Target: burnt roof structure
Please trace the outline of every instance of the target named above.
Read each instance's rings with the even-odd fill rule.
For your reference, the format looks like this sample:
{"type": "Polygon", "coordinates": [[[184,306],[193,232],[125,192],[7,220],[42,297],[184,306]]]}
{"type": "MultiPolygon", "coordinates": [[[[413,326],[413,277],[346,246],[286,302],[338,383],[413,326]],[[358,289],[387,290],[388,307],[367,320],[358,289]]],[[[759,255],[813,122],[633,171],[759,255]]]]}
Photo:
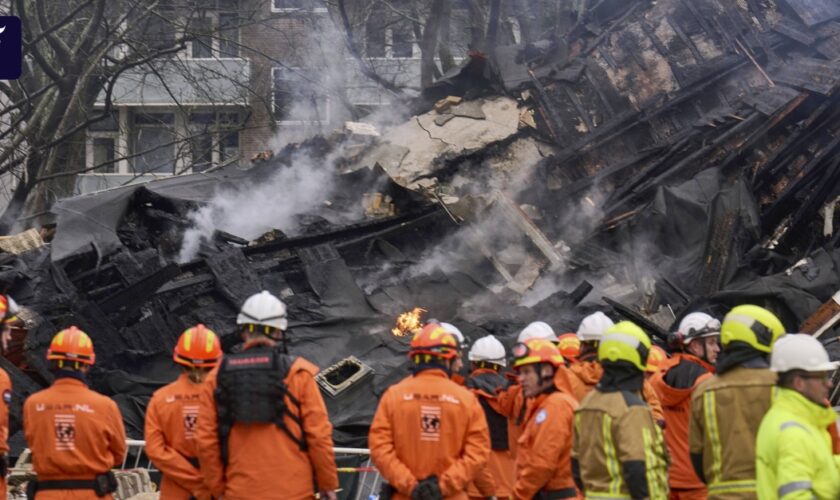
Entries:
{"type": "MultiPolygon", "coordinates": [[[[92,335],[98,355],[92,385],[119,401],[130,435],[142,435],[144,407],[152,391],[175,376],[170,351],[182,329],[201,321],[221,334],[226,351],[238,344],[234,321],[237,309],[249,294],[267,288],[289,304],[291,350],[330,370],[328,405],[339,445],[363,445],[378,395],[404,375],[408,339],[390,334],[396,314],[421,306],[433,317],[456,323],[469,339],[492,333],[509,343],[526,323],[541,318],[560,330],[573,331],[581,317],[597,307],[636,320],[655,336],[663,336],[682,314],[698,307],[720,315],[730,306],[747,301],[773,308],[793,331],[839,288],[840,253],[833,218],[840,187],[837,90],[840,75],[840,0],[593,0],[569,33],[539,43],[498,48],[486,56],[477,55],[426,93],[446,100],[388,132],[353,145],[336,138],[318,138],[290,147],[244,171],[233,169],[170,179],[63,200],[56,205],[57,232],[51,243],[23,254],[0,256],[0,274],[10,293],[29,309],[22,370],[3,359],[15,380],[16,402],[50,380],[42,355],[54,331],[74,323],[92,335]],[[229,187],[247,190],[292,167],[300,156],[330,167],[330,199],[295,216],[297,232],[271,231],[258,238],[216,230],[186,263],[177,258],[194,213],[229,187]]],[[[13,431],[19,430],[19,406],[13,412],[13,431]]]]}

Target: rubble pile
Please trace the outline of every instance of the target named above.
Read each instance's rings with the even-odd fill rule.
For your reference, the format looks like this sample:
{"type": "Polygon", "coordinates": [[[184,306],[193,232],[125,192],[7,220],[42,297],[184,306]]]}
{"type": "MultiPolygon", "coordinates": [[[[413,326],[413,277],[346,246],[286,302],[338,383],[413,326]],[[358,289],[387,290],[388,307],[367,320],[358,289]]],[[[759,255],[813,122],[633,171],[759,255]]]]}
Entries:
{"type": "MultiPolygon", "coordinates": [[[[363,446],[379,393],[404,375],[408,337],[392,335],[395,317],[420,307],[426,316],[455,323],[471,340],[491,332],[509,343],[525,323],[541,318],[560,330],[573,331],[581,317],[596,308],[636,320],[660,338],[690,308],[701,307],[717,313],[746,300],[771,308],[794,330],[835,293],[840,279],[840,254],[833,221],[840,188],[837,89],[840,77],[840,9],[830,0],[662,0],[656,1],[596,1],[567,35],[531,45],[500,47],[487,56],[475,54],[462,68],[427,89],[425,111],[386,131],[355,123],[329,137],[319,137],[259,157],[249,169],[234,168],[150,182],[63,200],[55,205],[55,235],[29,235],[25,248],[0,254],[0,277],[17,301],[26,306],[27,333],[18,333],[18,351],[0,362],[13,377],[16,404],[50,380],[42,356],[54,331],[74,323],[91,335],[98,351],[92,385],[119,402],[130,437],[142,437],[143,410],[152,391],[176,375],[170,350],[183,329],[200,321],[221,335],[226,351],[236,346],[235,312],[247,296],[264,288],[281,297],[290,309],[290,349],[326,370],[321,379],[339,446],[363,446]],[[219,212],[202,218],[203,208],[218,206],[232,213],[305,159],[323,186],[323,197],[289,209],[257,234],[237,234],[238,227],[219,226],[219,212]],[[211,228],[185,253],[186,234],[203,224],[211,228]],[[237,203],[218,203],[231,191],[237,203]]],[[[21,449],[19,409],[12,412],[12,449],[21,449]]],[[[279,187],[263,202],[266,208],[290,194],[279,187]]]]}

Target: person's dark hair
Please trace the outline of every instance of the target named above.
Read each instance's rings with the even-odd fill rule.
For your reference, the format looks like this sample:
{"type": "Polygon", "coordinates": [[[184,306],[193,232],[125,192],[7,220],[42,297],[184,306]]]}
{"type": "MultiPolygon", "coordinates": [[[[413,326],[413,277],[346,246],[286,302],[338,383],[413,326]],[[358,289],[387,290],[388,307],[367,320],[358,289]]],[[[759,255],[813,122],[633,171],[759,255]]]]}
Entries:
{"type": "Polygon", "coordinates": [[[793,388],[793,382],[795,377],[800,376],[800,377],[806,375],[806,371],[795,369],[784,372],[778,374],[777,386],[784,388],[793,388]]]}
{"type": "Polygon", "coordinates": [[[52,373],[60,370],[73,371],[83,371],[88,365],[79,362],[75,362],[63,360],[49,360],[49,369],[52,373]]]}

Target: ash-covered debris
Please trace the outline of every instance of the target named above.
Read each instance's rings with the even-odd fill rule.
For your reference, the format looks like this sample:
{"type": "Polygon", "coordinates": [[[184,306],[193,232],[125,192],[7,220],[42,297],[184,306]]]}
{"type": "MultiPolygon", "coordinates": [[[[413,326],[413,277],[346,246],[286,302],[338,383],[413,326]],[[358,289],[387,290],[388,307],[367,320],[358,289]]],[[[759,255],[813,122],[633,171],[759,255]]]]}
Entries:
{"type": "Polygon", "coordinates": [[[389,129],[349,123],[343,131],[260,155],[249,170],[227,169],[126,187],[63,200],[54,207],[56,236],[0,258],[6,290],[29,309],[30,321],[13,376],[20,397],[51,377],[41,360],[50,337],[60,328],[75,323],[93,336],[98,356],[93,385],[120,402],[130,435],[141,436],[143,409],[152,391],[175,376],[169,353],[182,329],[201,321],[222,335],[226,350],[238,342],[232,319],[248,294],[267,288],[289,306],[291,349],[325,368],[353,357],[374,371],[327,400],[339,445],[361,445],[379,393],[402,376],[407,340],[390,334],[395,316],[421,306],[430,316],[456,323],[470,339],[492,333],[509,342],[526,323],[540,318],[559,330],[573,331],[582,316],[598,307],[640,321],[652,334],[664,334],[684,311],[700,307],[716,312],[746,301],[773,308],[792,332],[838,290],[840,262],[834,216],[840,189],[837,89],[840,77],[840,23],[801,2],[716,0],[595,2],[569,33],[533,45],[502,47],[487,55],[473,54],[463,68],[427,89],[425,111],[389,129]]]}

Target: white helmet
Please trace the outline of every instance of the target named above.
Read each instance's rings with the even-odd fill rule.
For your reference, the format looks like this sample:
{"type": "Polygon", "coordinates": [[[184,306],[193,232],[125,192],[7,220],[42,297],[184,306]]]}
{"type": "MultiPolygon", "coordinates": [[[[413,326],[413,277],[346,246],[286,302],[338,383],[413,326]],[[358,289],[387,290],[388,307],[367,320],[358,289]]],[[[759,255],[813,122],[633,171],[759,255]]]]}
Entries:
{"type": "Polygon", "coordinates": [[[825,348],[816,338],[806,334],[787,334],[776,340],[771,353],[771,370],[775,372],[784,372],[796,369],[811,372],[820,372],[836,370],[840,363],[831,361],[825,348]]]}
{"type": "Polygon", "coordinates": [[[256,325],[262,325],[284,330],[287,328],[288,324],[286,316],[286,306],[281,300],[267,291],[263,291],[249,297],[243,305],[237,318],[237,325],[251,324],[256,325]]]}
{"type": "Polygon", "coordinates": [[[583,342],[590,341],[601,341],[607,330],[616,324],[600,310],[585,317],[581,322],[577,331],[577,336],[579,340],[583,342]]]}
{"type": "Polygon", "coordinates": [[[453,325],[449,323],[442,322],[438,324],[445,330],[455,336],[459,343],[460,348],[461,347],[465,346],[466,339],[459,329],[453,325]]]}
{"type": "Polygon", "coordinates": [[[468,356],[469,361],[487,361],[502,366],[506,366],[506,352],[504,347],[500,341],[492,335],[488,335],[475,341],[469,351],[468,356]]]}
{"type": "Polygon", "coordinates": [[[721,322],[708,314],[701,312],[692,312],[685,316],[679,324],[678,331],[683,336],[683,343],[687,344],[696,339],[720,335],[721,322]]]}
{"type": "Polygon", "coordinates": [[[517,339],[517,343],[523,343],[532,339],[539,339],[548,340],[554,342],[558,340],[556,335],[552,327],[543,321],[535,321],[526,326],[520,333],[517,339]]]}

